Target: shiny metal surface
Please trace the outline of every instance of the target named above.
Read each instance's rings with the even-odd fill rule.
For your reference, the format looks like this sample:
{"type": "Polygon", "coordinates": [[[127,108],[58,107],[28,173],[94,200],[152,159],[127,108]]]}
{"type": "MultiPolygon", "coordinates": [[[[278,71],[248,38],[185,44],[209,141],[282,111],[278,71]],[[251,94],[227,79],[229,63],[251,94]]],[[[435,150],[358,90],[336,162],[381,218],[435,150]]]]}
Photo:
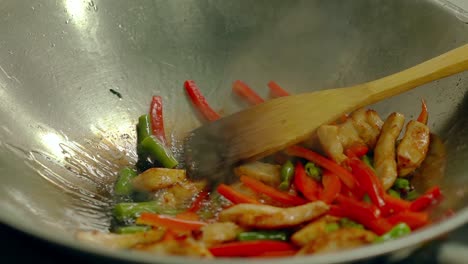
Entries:
{"type": "MultiPolygon", "coordinates": [[[[146,262],[183,263],[186,259],[152,256],[94,248],[74,241],[73,231],[79,228],[105,229],[109,223],[108,208],[112,205],[111,190],[117,168],[135,160],[134,139],[134,124],[137,117],[148,109],[150,95],[158,94],[164,97],[167,130],[172,132],[173,146],[178,146],[183,135],[198,125],[199,121],[184,94],[182,84],[185,79],[195,79],[215,108],[230,114],[245,106],[230,94],[230,82],[242,78],[263,95],[267,94],[266,83],[272,78],[294,93],[322,88],[346,86],[371,80],[405,68],[468,42],[468,27],[444,1],[363,1],[324,0],[320,1],[241,0],[237,1],[182,0],[166,1],[93,1],[89,0],[25,1],[0,1],[0,143],[0,220],[23,231],[72,248],[116,258],[146,262]],[[121,99],[111,93],[110,88],[122,94],[121,99]]],[[[468,220],[466,205],[468,143],[468,107],[466,97],[468,89],[468,74],[462,74],[432,84],[374,106],[383,115],[398,110],[412,118],[419,110],[419,99],[424,96],[430,108],[430,126],[447,141],[449,160],[445,185],[447,198],[445,205],[457,209],[457,216],[399,241],[336,254],[290,259],[287,263],[332,263],[367,258],[417,244],[459,226],[468,220]]]]}

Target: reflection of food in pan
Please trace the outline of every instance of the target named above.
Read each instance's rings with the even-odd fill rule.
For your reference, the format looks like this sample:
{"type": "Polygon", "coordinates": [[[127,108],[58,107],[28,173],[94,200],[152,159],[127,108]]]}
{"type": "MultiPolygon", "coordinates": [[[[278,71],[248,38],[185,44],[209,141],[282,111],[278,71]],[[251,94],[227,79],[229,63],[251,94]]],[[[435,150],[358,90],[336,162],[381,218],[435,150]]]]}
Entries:
{"type": "MultiPolygon", "coordinates": [[[[441,193],[438,185],[444,172],[446,155],[443,143],[437,136],[430,134],[427,125],[428,114],[424,101],[422,111],[417,120],[410,120],[404,128],[405,118],[401,113],[392,113],[384,120],[373,110],[360,109],[331,124],[321,126],[314,137],[320,147],[315,151],[299,146],[291,146],[275,157],[276,165],[259,161],[239,165],[234,171],[238,180],[231,184],[196,181],[189,178],[167,146],[163,122],[161,97],[153,97],[149,115],[140,116],[137,128],[139,161],[136,165],[136,170],[129,168],[122,169],[115,187],[117,203],[113,211],[115,221],[110,234],[93,231],[78,231],[77,239],[114,248],[129,248],[157,254],[208,257],[252,257],[256,256],[273,257],[321,253],[351,248],[396,239],[429,224],[429,213],[433,205],[440,201],[441,193]],[[403,130],[403,138],[398,139],[403,130]]],[[[186,81],[185,87],[195,107],[210,122],[221,117],[209,105],[193,81],[186,81]]],[[[237,81],[234,85],[234,92],[253,104],[262,103],[262,99],[243,82],[237,81]]],[[[274,96],[287,96],[287,92],[273,82],[269,85],[274,96]]]]}

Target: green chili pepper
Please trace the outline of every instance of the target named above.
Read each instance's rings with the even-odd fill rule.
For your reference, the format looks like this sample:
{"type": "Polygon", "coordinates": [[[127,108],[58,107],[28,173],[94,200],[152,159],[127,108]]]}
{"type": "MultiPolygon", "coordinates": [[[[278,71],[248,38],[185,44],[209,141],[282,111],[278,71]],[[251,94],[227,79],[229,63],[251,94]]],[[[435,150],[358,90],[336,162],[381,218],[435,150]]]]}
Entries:
{"type": "Polygon", "coordinates": [[[329,233],[337,230],[341,227],[340,226],[338,223],[327,223],[325,227],[325,231],[329,233]]]}
{"type": "Polygon", "coordinates": [[[115,205],[113,209],[113,214],[116,220],[121,222],[137,218],[140,214],[144,212],[159,213],[170,215],[177,215],[178,211],[170,209],[163,208],[154,201],[148,201],[150,202],[130,203],[120,203],[115,205]]]}
{"type": "Polygon", "coordinates": [[[322,170],[313,163],[311,162],[307,162],[305,166],[305,170],[307,175],[314,179],[318,181],[321,181],[322,170]]]}
{"type": "Polygon", "coordinates": [[[146,114],[139,117],[137,127],[137,143],[139,144],[146,138],[151,135],[151,125],[150,116],[147,114],[146,114]]]}
{"type": "Polygon", "coordinates": [[[418,198],[420,194],[415,190],[411,190],[413,191],[408,192],[406,195],[405,199],[410,201],[414,200],[418,198]]]}
{"type": "Polygon", "coordinates": [[[282,183],[279,185],[279,189],[283,190],[287,190],[290,188],[291,182],[293,178],[294,174],[294,167],[293,163],[289,160],[282,165],[281,170],[281,175],[280,173],[282,183]]]}
{"type": "Polygon", "coordinates": [[[132,185],[131,180],[132,179],[137,176],[137,172],[132,169],[127,167],[125,168],[124,168],[119,172],[119,176],[114,188],[115,192],[115,194],[120,195],[129,195],[132,193],[133,189],[132,185]]]}
{"type": "Polygon", "coordinates": [[[361,156],[363,157],[361,158],[363,162],[371,168],[374,169],[373,165],[373,161],[372,157],[371,157],[368,155],[363,155],[365,156],[361,156]]]}
{"type": "Polygon", "coordinates": [[[166,148],[163,143],[162,143],[154,136],[152,135],[147,137],[141,142],[141,146],[142,150],[155,160],[157,160],[163,166],[166,168],[173,168],[179,164],[172,154],[171,151],[166,148]]]}
{"type": "Polygon", "coordinates": [[[388,192],[389,195],[396,198],[401,198],[401,196],[399,192],[392,189],[389,189],[388,192]]]}
{"type": "Polygon", "coordinates": [[[283,231],[251,231],[247,232],[243,232],[238,235],[238,240],[240,241],[261,240],[274,240],[287,241],[287,233],[283,231]]]}
{"type": "Polygon", "coordinates": [[[339,223],[342,227],[346,227],[355,228],[364,229],[364,226],[356,222],[351,220],[348,218],[340,218],[339,223]]]}
{"type": "Polygon", "coordinates": [[[390,231],[375,239],[374,243],[378,243],[382,242],[399,238],[412,232],[409,226],[405,223],[400,223],[396,225],[390,230],[390,231]]]}
{"type": "Polygon", "coordinates": [[[400,190],[409,190],[410,188],[410,184],[409,180],[402,178],[397,178],[394,183],[393,186],[395,189],[400,190]]]}
{"type": "Polygon", "coordinates": [[[114,232],[120,234],[130,234],[134,233],[143,232],[147,231],[151,229],[149,226],[139,226],[136,225],[132,226],[122,226],[115,228],[114,232]]]}

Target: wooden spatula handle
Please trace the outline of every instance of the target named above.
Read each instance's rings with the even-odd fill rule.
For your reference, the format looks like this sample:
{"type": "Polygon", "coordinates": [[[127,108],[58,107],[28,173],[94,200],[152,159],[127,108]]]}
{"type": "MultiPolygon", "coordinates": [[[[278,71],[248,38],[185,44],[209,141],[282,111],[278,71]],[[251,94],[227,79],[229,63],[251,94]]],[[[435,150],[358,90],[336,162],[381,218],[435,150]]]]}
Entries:
{"type": "Polygon", "coordinates": [[[370,104],[381,100],[404,92],[419,86],[463,71],[468,70],[468,44],[465,45],[443,54],[432,59],[400,72],[368,83],[365,85],[369,88],[371,96],[367,97],[369,101],[364,104],[370,104]]]}

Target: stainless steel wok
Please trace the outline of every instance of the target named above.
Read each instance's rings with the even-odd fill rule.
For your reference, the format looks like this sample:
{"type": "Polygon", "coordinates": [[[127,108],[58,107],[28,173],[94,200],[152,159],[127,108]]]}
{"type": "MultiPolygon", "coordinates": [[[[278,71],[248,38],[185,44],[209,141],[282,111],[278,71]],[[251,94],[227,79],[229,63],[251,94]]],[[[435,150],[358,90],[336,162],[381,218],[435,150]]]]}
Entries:
{"type": "MultiPolygon", "coordinates": [[[[172,132],[172,142],[176,146],[185,133],[199,125],[199,120],[184,94],[182,84],[185,79],[195,79],[214,107],[229,114],[246,106],[231,95],[230,84],[234,79],[243,79],[263,95],[267,94],[266,83],[272,78],[294,93],[330,87],[346,86],[367,81],[398,71],[468,42],[468,26],[463,11],[445,1],[400,0],[312,1],[251,0],[221,1],[200,0],[136,1],[60,0],[54,1],[2,0],[0,6],[0,221],[25,232],[52,242],[84,252],[115,258],[145,262],[186,263],[185,258],[155,256],[97,248],[74,241],[75,229],[105,229],[109,226],[112,184],[118,168],[135,160],[135,119],[147,110],[151,95],[163,95],[167,130],[172,132]],[[110,90],[121,94],[121,99],[110,90]]],[[[468,74],[465,73],[430,84],[374,106],[383,116],[397,110],[412,118],[418,113],[420,98],[426,98],[430,111],[430,128],[445,140],[448,151],[448,164],[443,187],[447,198],[443,206],[455,209],[455,216],[397,241],[334,254],[282,260],[267,260],[276,263],[333,263],[363,259],[410,248],[460,226],[468,220],[467,198],[468,176],[468,74]]],[[[216,263],[239,262],[233,259],[216,263]]]]}

